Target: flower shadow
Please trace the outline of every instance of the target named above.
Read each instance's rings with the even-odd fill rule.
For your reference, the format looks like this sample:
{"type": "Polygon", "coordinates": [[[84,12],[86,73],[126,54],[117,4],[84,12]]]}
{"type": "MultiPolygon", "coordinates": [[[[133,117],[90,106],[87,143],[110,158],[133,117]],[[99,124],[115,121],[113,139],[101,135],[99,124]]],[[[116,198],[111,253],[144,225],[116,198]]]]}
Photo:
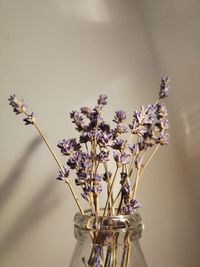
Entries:
{"type": "Polygon", "coordinates": [[[40,190],[33,198],[32,200],[21,213],[12,227],[8,231],[1,240],[0,245],[0,256],[4,256],[11,251],[14,245],[32,229],[48,214],[54,210],[62,196],[55,193],[55,188],[52,184],[52,179],[47,179],[47,181],[40,190]]]}

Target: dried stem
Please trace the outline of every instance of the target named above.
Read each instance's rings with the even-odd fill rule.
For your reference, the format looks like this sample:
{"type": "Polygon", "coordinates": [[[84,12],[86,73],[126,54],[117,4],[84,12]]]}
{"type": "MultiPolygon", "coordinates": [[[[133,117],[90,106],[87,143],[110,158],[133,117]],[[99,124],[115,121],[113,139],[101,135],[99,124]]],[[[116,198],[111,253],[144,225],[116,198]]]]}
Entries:
{"type": "MultiPolygon", "coordinates": [[[[47,140],[44,135],[41,131],[37,124],[34,122],[33,124],[37,130],[47,146],[52,155],[60,169],[63,175],[65,175],[65,173],[63,167],[57,157],[47,140]]],[[[72,186],[69,180],[70,179],[65,179],[65,181],[68,185],[75,201],[81,213],[81,214],[85,214],[84,213],[83,209],[82,209],[77,196],[76,195],[72,186]]]]}
{"type": "Polygon", "coordinates": [[[132,189],[132,193],[134,200],[136,195],[139,179],[140,169],[140,168],[138,168],[137,171],[135,183],[133,188],[132,189]]]}
{"type": "MultiPolygon", "coordinates": [[[[159,148],[160,146],[160,144],[158,144],[147,160],[145,164],[144,164],[142,168],[140,168],[140,171],[138,175],[138,182],[139,180],[141,177],[141,176],[146,168],[150,161],[153,157],[159,148]]],[[[136,191],[137,189],[135,190],[136,183],[133,185],[132,192],[135,192],[136,195],[136,191]]]]}
{"type": "Polygon", "coordinates": [[[103,215],[104,217],[107,211],[108,203],[109,203],[112,192],[113,187],[117,174],[119,167],[120,166],[117,166],[113,179],[111,185],[109,193],[107,199],[104,211],[103,215]]]}
{"type": "Polygon", "coordinates": [[[153,157],[159,148],[160,146],[160,144],[158,144],[147,160],[145,164],[143,166],[141,170],[140,175],[140,177],[149,163],[150,161],[153,157]]]}

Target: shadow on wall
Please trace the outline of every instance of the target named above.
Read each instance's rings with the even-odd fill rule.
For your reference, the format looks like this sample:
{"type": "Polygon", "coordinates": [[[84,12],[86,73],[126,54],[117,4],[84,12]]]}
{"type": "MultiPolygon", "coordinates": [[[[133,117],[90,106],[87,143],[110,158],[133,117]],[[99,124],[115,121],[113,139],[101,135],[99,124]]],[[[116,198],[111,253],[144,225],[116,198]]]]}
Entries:
{"type": "MultiPolygon", "coordinates": [[[[45,217],[50,211],[52,212],[57,205],[61,198],[61,196],[55,193],[55,188],[52,184],[53,180],[48,178],[47,181],[41,189],[33,197],[32,201],[30,201],[26,207],[21,213],[12,226],[4,235],[0,243],[0,257],[2,257],[12,250],[14,244],[22,238],[25,234],[45,217]]],[[[6,201],[14,190],[22,175],[28,162],[31,158],[31,156],[37,148],[41,142],[41,139],[37,136],[30,144],[21,158],[18,160],[8,176],[5,181],[0,188],[0,208],[6,201]]]]}
{"type": "Polygon", "coordinates": [[[11,170],[7,177],[5,178],[5,182],[1,185],[0,190],[0,211],[2,210],[2,206],[11,195],[19,181],[25,169],[27,164],[30,160],[32,155],[42,142],[41,138],[38,136],[31,141],[24,153],[17,161],[14,166],[11,170]]]}

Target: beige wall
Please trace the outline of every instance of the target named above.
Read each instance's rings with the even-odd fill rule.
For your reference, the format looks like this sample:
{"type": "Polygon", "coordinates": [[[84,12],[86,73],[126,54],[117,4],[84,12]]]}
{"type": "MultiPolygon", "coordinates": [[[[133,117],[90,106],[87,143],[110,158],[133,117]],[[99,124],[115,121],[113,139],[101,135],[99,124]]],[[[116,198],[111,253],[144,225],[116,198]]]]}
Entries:
{"type": "Polygon", "coordinates": [[[73,136],[74,131],[68,116],[70,111],[83,105],[93,105],[99,93],[106,93],[109,97],[109,105],[105,113],[110,120],[114,110],[125,107],[129,114],[139,105],[154,101],[157,95],[158,83],[161,75],[168,74],[171,78],[171,95],[167,102],[169,107],[171,123],[171,142],[168,148],[160,150],[142,179],[138,196],[143,205],[141,212],[146,227],[142,239],[142,244],[146,258],[150,267],[200,267],[199,244],[199,225],[200,221],[199,204],[200,199],[199,164],[200,152],[199,139],[200,125],[199,121],[200,101],[199,87],[200,83],[200,33],[199,29],[200,17],[200,2],[196,0],[165,1],[71,0],[0,0],[0,119],[1,123],[0,140],[0,256],[0,267],[67,267],[75,242],[73,235],[73,216],[77,209],[67,189],[63,184],[56,181],[57,168],[44,145],[40,141],[33,128],[24,126],[20,117],[16,117],[11,111],[7,101],[8,95],[14,92],[29,103],[30,109],[37,113],[39,122],[50,142],[56,147],[57,140],[73,136]]]}

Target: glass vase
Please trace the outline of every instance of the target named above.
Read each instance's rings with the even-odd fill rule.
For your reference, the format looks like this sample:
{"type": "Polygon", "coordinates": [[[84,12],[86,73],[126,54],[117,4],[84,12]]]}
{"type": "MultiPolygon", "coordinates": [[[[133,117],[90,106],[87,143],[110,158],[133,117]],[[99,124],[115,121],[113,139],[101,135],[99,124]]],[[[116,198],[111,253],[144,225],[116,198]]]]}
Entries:
{"type": "Polygon", "coordinates": [[[79,267],[83,266],[94,267],[147,267],[147,265],[142,251],[140,245],[139,240],[141,236],[143,227],[141,216],[137,213],[130,215],[123,215],[106,217],[98,216],[91,216],[87,211],[84,215],[79,213],[76,214],[74,220],[74,229],[75,237],[77,240],[75,248],[71,260],[70,267],[79,267]]]}

